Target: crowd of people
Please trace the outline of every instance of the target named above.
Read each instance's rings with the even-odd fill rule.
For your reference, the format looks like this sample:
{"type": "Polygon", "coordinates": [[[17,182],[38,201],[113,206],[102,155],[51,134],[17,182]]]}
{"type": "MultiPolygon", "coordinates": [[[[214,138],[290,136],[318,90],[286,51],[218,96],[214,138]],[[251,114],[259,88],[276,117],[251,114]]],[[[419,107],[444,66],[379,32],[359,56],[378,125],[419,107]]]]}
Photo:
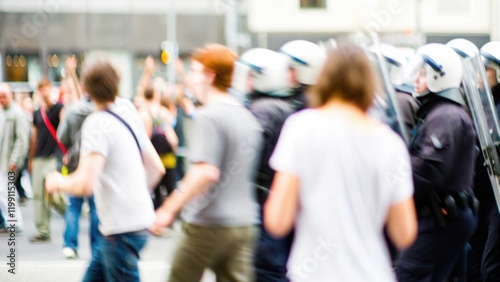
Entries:
{"type": "MultiPolygon", "coordinates": [[[[67,77],[60,83],[58,101],[53,98],[52,81],[40,79],[35,96],[36,111],[29,95],[15,97],[8,84],[0,83],[0,179],[6,183],[9,171],[15,173],[20,204],[28,198],[19,181],[24,169],[31,175],[36,232],[29,242],[42,243],[51,241],[50,219],[52,208],[65,219],[63,254],[69,259],[78,257],[79,220],[85,201],[89,208],[92,259],[82,281],[140,281],[138,262],[150,235],[162,236],[176,220],[181,220],[183,232],[173,260],[169,281],[200,281],[206,269],[212,269],[218,281],[495,281],[500,280],[499,214],[490,180],[494,178],[484,165],[488,157],[481,154],[477,121],[472,116],[466,86],[489,88],[492,101],[500,105],[500,42],[490,42],[480,49],[463,39],[447,44],[428,44],[419,48],[410,61],[394,47],[386,46],[366,49],[346,40],[329,47],[302,40],[290,41],[277,51],[259,48],[250,49],[239,56],[225,46],[210,43],[191,53],[188,73],[181,61],[175,63],[180,84],[173,86],[156,76],[154,59],[148,56],[133,101],[119,96],[120,73],[103,54],[87,59],[78,76],[76,59],[70,56],[65,65],[67,77]],[[464,79],[464,61],[480,56],[488,78],[479,85],[464,79]],[[389,73],[395,95],[380,94],[379,76],[389,73]],[[380,52],[387,62],[376,62],[390,71],[378,73],[370,52],[380,52]],[[184,170],[178,155],[180,146],[187,146],[189,166],[184,170]],[[376,106],[375,99],[392,100],[397,110],[376,106]],[[401,128],[378,117],[395,112],[401,128]],[[191,123],[190,131],[183,131],[183,123],[191,123]],[[405,132],[411,136],[405,144],[405,132]]],[[[4,223],[8,210],[6,190],[2,192],[0,202],[0,224],[4,223]]],[[[17,209],[18,233],[27,224],[17,209]]]]}

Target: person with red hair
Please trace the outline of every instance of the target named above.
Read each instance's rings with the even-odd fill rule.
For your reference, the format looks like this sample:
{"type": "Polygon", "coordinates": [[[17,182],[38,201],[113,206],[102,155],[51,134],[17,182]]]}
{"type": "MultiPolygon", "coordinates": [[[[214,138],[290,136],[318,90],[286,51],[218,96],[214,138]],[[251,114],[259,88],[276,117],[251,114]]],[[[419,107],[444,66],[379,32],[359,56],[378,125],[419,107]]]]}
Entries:
{"type": "Polygon", "coordinates": [[[189,141],[189,158],[192,165],[182,180],[180,185],[157,211],[157,226],[170,226],[182,209],[182,214],[184,234],[175,256],[170,275],[169,281],[200,281],[206,267],[214,271],[218,281],[254,281],[253,253],[257,232],[256,227],[258,212],[254,194],[253,177],[256,167],[261,138],[258,121],[246,108],[226,92],[231,83],[234,64],[238,56],[225,46],[212,44],[195,51],[192,58],[190,78],[193,85],[197,90],[197,98],[203,106],[199,109],[194,120],[196,130],[189,141]]]}

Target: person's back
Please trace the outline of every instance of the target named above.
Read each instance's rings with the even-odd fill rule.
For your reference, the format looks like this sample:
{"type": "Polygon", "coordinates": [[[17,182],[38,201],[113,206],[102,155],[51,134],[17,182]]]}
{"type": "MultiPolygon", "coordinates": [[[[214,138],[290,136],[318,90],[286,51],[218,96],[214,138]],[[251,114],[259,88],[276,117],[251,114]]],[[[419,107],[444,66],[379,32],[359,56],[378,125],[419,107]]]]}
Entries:
{"type": "Polygon", "coordinates": [[[193,142],[200,142],[201,147],[195,144],[192,146],[193,150],[189,155],[190,161],[194,163],[201,161],[206,161],[219,167],[221,172],[220,180],[212,186],[209,195],[201,195],[190,202],[185,208],[183,216],[186,221],[194,224],[222,226],[243,226],[255,224],[257,220],[257,207],[255,201],[253,185],[253,178],[257,160],[257,154],[260,143],[260,134],[258,122],[249,111],[239,104],[234,104],[214,102],[200,110],[197,119],[197,126],[204,127],[203,136],[195,136],[193,142]],[[217,140],[218,145],[206,140],[217,140]]]}
{"type": "Polygon", "coordinates": [[[300,198],[300,209],[296,221],[295,240],[289,262],[289,277],[298,281],[319,281],[326,276],[332,281],[395,281],[390,269],[390,261],[382,233],[390,205],[409,197],[412,193],[411,179],[404,176],[409,174],[408,155],[403,141],[387,127],[382,125],[374,125],[368,130],[359,127],[340,113],[327,114],[314,110],[306,110],[292,116],[287,122],[288,126],[293,126],[295,132],[293,137],[284,135],[283,138],[296,138],[301,150],[300,159],[290,160],[301,181],[300,198]],[[315,260],[315,270],[310,272],[312,264],[306,263],[309,257],[315,260]],[[400,177],[399,173],[406,174],[400,177]]]}
{"type": "Polygon", "coordinates": [[[391,269],[391,263],[382,230],[386,226],[389,237],[398,248],[407,248],[413,241],[416,234],[416,219],[412,196],[413,191],[409,155],[403,141],[387,126],[369,116],[367,111],[373,103],[375,81],[372,68],[364,51],[355,45],[343,43],[335,50],[331,51],[317,85],[310,92],[311,109],[304,110],[289,117],[285,123],[275,150],[269,163],[276,173],[269,197],[264,208],[264,222],[266,229],[273,236],[284,237],[294,228],[294,240],[288,264],[288,277],[293,281],[396,281],[391,269]]]}

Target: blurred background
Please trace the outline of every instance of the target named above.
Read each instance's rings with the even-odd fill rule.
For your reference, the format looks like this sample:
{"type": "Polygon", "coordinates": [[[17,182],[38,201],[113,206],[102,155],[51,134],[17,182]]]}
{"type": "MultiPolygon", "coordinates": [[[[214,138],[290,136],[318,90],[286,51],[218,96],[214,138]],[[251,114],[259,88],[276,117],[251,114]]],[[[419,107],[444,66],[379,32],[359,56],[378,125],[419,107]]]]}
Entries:
{"type": "Polygon", "coordinates": [[[42,75],[46,75],[56,83],[65,77],[64,60],[71,54],[76,54],[80,63],[89,55],[95,52],[106,52],[119,68],[122,76],[121,96],[131,98],[143,70],[144,58],[149,54],[153,55],[160,66],[156,72],[165,77],[176,71],[167,65],[177,57],[186,58],[194,48],[210,42],[224,43],[239,53],[254,46],[276,49],[286,42],[296,38],[319,42],[361,29],[378,31],[382,41],[399,47],[413,49],[427,42],[446,42],[457,37],[467,38],[480,47],[489,40],[500,40],[500,0],[120,0],[0,0],[0,81],[13,82],[13,88],[31,90],[42,75]]]}

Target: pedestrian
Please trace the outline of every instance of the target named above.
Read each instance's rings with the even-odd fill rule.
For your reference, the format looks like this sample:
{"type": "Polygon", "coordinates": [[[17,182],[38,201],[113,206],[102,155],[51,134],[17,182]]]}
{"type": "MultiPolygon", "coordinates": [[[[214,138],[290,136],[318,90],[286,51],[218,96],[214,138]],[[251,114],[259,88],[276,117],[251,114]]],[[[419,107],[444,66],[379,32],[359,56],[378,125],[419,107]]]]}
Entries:
{"type": "Polygon", "coordinates": [[[51,193],[58,191],[77,196],[89,196],[93,194],[100,224],[99,229],[103,237],[98,242],[83,281],[139,281],[138,261],[140,252],[146,244],[148,236],[147,229],[151,227],[155,220],[153,206],[150,196],[150,189],[156,185],[164,173],[164,168],[158,155],[149,141],[138,113],[133,104],[129,101],[118,97],[119,77],[118,72],[106,58],[89,59],[82,72],[82,81],[83,91],[88,93],[95,106],[95,111],[86,118],[82,126],[80,156],[77,170],[65,177],[54,170],[47,178],[46,183],[47,191],[51,193]]]}
{"type": "Polygon", "coordinates": [[[270,165],[276,172],[269,196],[264,208],[264,225],[268,232],[275,237],[284,237],[295,227],[294,239],[288,265],[288,278],[292,281],[395,281],[390,258],[384,237],[383,228],[387,225],[388,234],[395,246],[401,249],[409,246],[416,236],[416,219],[412,196],[413,190],[408,152],[402,139],[387,126],[369,116],[367,112],[373,102],[375,90],[375,78],[370,62],[363,50],[352,44],[339,42],[338,47],[330,52],[317,84],[308,95],[312,108],[303,110],[289,117],[282,130],[275,150],[270,160],[270,165]]]}
{"type": "Polygon", "coordinates": [[[51,96],[52,84],[46,77],[40,80],[37,90],[40,96],[41,102],[40,108],[34,112],[33,119],[33,124],[28,165],[28,171],[31,175],[33,192],[33,202],[36,230],[37,234],[29,239],[31,243],[41,243],[49,241],[51,236],[50,229],[51,207],[52,205],[61,216],[64,216],[66,205],[63,199],[57,194],[50,196],[46,193],[44,186],[45,179],[48,173],[56,168],[61,161],[64,149],[60,145],[56,131],[63,114],[63,105],[54,101],[51,96]]]}
{"type": "Polygon", "coordinates": [[[0,191],[0,216],[3,220],[0,221],[4,226],[0,226],[1,232],[7,232],[4,228],[6,223],[5,222],[6,219],[12,219],[8,213],[10,205],[10,199],[14,199],[15,211],[15,218],[17,221],[16,226],[18,231],[22,230],[23,222],[16,195],[11,198],[11,191],[7,185],[10,180],[10,174],[13,174],[16,180],[21,177],[20,170],[28,153],[29,143],[29,121],[22,109],[14,100],[13,94],[9,85],[1,82],[0,87],[0,177],[2,185],[0,191]]]}
{"type": "Polygon", "coordinates": [[[227,92],[230,85],[234,66],[237,56],[227,47],[211,43],[194,52],[191,57],[191,80],[194,86],[198,88],[200,101],[203,106],[199,108],[193,121],[195,129],[189,142],[189,158],[191,166],[186,173],[179,186],[157,211],[157,226],[170,226],[181,211],[184,233],[175,255],[170,274],[169,282],[199,282],[206,267],[214,271],[218,281],[254,281],[253,252],[257,235],[256,225],[258,218],[253,182],[260,142],[260,129],[256,119],[246,108],[227,92]]]}

